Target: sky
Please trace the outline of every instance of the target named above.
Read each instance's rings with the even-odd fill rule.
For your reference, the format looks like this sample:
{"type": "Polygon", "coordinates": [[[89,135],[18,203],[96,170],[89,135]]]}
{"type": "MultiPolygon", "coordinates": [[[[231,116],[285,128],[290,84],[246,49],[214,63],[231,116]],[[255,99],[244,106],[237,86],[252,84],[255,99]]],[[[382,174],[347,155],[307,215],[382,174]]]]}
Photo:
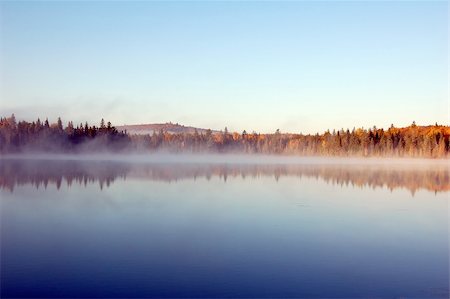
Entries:
{"type": "Polygon", "coordinates": [[[102,117],[116,125],[172,122],[204,128],[272,132],[279,128],[282,132],[316,133],[335,128],[371,127],[408,126],[414,121],[418,124],[449,124],[450,114],[448,72],[449,9],[447,1],[373,1],[327,2],[323,1],[273,2],[156,2],[88,1],[62,2],[54,1],[34,2],[2,1],[0,5],[0,116],[8,116],[14,113],[18,119],[35,120],[48,118],[53,123],[59,115],[64,121],[98,123],[102,117]]]}

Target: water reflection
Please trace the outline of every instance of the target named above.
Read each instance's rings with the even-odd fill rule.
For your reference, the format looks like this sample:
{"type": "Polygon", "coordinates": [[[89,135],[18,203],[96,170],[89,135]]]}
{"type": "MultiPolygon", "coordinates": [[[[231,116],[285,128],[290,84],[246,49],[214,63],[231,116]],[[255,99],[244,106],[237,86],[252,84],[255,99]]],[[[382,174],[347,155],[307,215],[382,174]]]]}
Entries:
{"type": "Polygon", "coordinates": [[[138,179],[169,182],[186,179],[211,178],[216,177],[226,182],[230,178],[252,179],[265,176],[272,177],[276,180],[286,176],[303,177],[320,179],[330,184],[335,184],[343,186],[351,186],[377,188],[387,188],[391,190],[398,188],[406,188],[413,194],[418,190],[422,189],[434,192],[448,192],[450,188],[450,172],[446,163],[406,167],[402,166],[343,164],[299,164],[295,165],[279,164],[266,165],[262,164],[228,164],[162,163],[137,163],[110,161],[45,160],[33,160],[3,159],[0,165],[0,188],[12,192],[18,186],[31,184],[38,188],[45,188],[49,185],[55,185],[58,190],[64,184],[69,187],[73,184],[85,185],[98,183],[100,188],[109,187],[116,179],[138,179]]]}
{"type": "Polygon", "coordinates": [[[99,182],[100,188],[107,187],[115,180],[119,178],[124,178],[130,169],[126,164],[87,161],[41,160],[2,160],[0,166],[0,188],[11,191],[17,186],[32,184],[37,188],[46,187],[50,184],[56,185],[58,191],[63,183],[70,187],[74,183],[85,185],[99,182]]]}
{"type": "Polygon", "coordinates": [[[448,202],[449,174],[445,164],[421,165],[343,165],[221,164],[165,163],[31,160],[25,161],[0,159],[0,264],[1,282],[0,297],[11,298],[233,298],[448,298],[449,264],[448,202]],[[388,188],[406,188],[412,192],[421,188],[430,192],[417,192],[413,198],[406,192],[389,192],[388,188]]]}

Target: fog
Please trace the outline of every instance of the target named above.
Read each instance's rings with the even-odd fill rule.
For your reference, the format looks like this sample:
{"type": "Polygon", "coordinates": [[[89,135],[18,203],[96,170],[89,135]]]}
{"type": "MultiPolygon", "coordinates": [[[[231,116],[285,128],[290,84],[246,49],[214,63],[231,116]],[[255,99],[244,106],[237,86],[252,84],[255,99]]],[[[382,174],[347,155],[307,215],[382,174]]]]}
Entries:
{"type": "Polygon", "coordinates": [[[395,166],[407,167],[412,166],[416,167],[421,166],[429,167],[438,166],[440,167],[445,166],[450,167],[450,159],[396,158],[354,157],[328,157],[318,156],[316,157],[292,156],[245,154],[188,154],[184,153],[180,154],[164,153],[142,153],[116,154],[106,153],[84,154],[40,154],[10,154],[0,155],[0,161],[6,159],[37,160],[65,160],[88,161],[107,161],[137,163],[176,163],[187,164],[191,163],[200,164],[257,164],[306,165],[359,165],[386,166],[390,167],[395,166]]]}

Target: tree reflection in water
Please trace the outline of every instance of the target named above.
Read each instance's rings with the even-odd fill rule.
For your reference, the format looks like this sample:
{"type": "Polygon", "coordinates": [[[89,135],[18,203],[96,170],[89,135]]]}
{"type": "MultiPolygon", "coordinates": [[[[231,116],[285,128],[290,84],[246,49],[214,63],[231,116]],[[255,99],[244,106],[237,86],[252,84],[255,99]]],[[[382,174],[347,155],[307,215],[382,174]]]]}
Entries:
{"type": "Polygon", "coordinates": [[[131,179],[136,178],[154,181],[170,182],[179,180],[217,177],[226,182],[229,177],[242,179],[264,177],[272,177],[276,180],[286,176],[303,177],[321,179],[327,183],[349,186],[377,188],[387,188],[391,190],[399,188],[406,188],[413,194],[418,190],[422,189],[434,192],[448,192],[450,188],[450,171],[447,163],[415,166],[366,165],[350,164],[220,164],[196,163],[136,163],[112,161],[47,160],[36,160],[2,159],[0,166],[0,189],[13,192],[16,186],[32,184],[37,188],[45,188],[50,184],[56,185],[59,190],[64,183],[69,187],[73,184],[86,185],[98,182],[101,189],[108,187],[117,179],[131,179]]]}

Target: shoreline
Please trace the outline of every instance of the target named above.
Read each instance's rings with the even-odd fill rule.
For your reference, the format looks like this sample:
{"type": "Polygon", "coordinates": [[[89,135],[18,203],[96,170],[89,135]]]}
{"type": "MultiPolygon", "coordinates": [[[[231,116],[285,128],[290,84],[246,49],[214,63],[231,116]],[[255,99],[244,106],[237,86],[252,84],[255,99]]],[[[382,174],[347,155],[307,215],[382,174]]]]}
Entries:
{"type": "Polygon", "coordinates": [[[183,153],[178,154],[170,153],[132,153],[128,154],[112,153],[78,154],[52,154],[40,153],[38,154],[0,154],[0,160],[36,160],[71,161],[101,161],[139,163],[194,164],[270,164],[293,165],[357,165],[380,166],[390,166],[397,165],[401,166],[416,165],[448,165],[450,169],[450,158],[394,157],[366,157],[348,156],[344,157],[338,156],[305,156],[283,155],[236,154],[226,153],[219,154],[183,153]]]}

